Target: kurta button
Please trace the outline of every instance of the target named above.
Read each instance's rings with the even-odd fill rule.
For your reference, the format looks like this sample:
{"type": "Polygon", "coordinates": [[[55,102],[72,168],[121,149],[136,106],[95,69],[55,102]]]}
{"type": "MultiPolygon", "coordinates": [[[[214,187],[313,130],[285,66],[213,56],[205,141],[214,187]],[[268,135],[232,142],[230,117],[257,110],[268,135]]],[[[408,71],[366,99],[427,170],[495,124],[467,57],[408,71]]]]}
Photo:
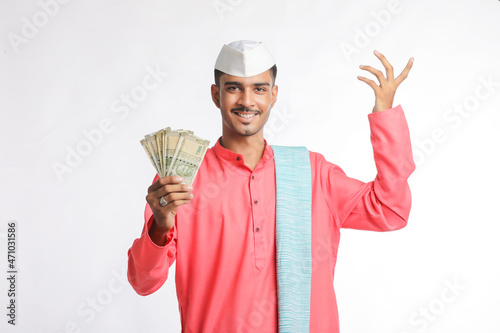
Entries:
{"type": "Polygon", "coordinates": [[[254,204],[258,204],[258,200],[256,200],[255,199],[254,204]]]}
{"type": "Polygon", "coordinates": [[[252,174],[251,179],[253,180],[255,178],[252,174]]]}
{"type": "Polygon", "coordinates": [[[258,226],[256,229],[256,232],[259,232],[260,230],[260,228],[258,226]]]}
{"type": "Polygon", "coordinates": [[[241,158],[239,156],[236,158],[238,162],[239,160],[240,162],[241,158]]]}

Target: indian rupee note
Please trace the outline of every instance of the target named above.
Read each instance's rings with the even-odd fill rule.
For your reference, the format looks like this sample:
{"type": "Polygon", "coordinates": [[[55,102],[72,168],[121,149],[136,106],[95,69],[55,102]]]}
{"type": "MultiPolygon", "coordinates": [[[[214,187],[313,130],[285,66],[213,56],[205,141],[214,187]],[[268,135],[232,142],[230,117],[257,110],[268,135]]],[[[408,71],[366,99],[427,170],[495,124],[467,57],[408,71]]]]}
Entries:
{"type": "Polygon", "coordinates": [[[158,175],[161,176],[161,166],[159,158],[157,145],[156,142],[156,137],[155,133],[152,133],[145,136],[145,139],[148,144],[148,146],[150,150],[158,172],[158,175]]]}
{"type": "Polygon", "coordinates": [[[157,172],[158,172],[156,165],[154,161],[154,157],[153,157],[148,144],[146,140],[147,139],[142,139],[140,142],[145,151],[149,158],[151,163],[157,172]]]}
{"type": "Polygon", "coordinates": [[[168,138],[167,139],[166,156],[167,174],[171,164],[172,158],[175,152],[181,133],[182,130],[175,130],[167,133],[168,138]]]}
{"type": "Polygon", "coordinates": [[[183,183],[190,185],[192,184],[200,166],[210,142],[207,140],[200,138],[188,133],[182,133],[179,137],[178,143],[173,155],[171,164],[167,173],[168,176],[179,176],[183,178],[183,183]]]}
{"type": "Polygon", "coordinates": [[[164,177],[169,168],[169,164],[167,162],[167,155],[168,137],[168,133],[172,130],[170,129],[172,128],[168,127],[161,130],[162,132],[163,130],[162,156],[162,162],[164,166],[164,177]]]}
{"type": "Polygon", "coordinates": [[[154,133],[155,135],[156,143],[158,154],[158,158],[160,165],[160,169],[161,173],[159,174],[160,178],[165,176],[165,169],[163,151],[163,147],[164,137],[163,139],[164,132],[161,130],[154,133]]]}

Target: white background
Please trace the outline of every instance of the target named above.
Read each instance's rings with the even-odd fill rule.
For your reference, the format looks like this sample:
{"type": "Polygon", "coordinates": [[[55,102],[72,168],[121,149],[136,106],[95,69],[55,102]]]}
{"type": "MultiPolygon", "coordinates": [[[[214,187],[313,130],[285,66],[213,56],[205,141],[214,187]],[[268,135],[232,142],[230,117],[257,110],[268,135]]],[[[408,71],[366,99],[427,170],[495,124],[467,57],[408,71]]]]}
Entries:
{"type": "Polygon", "coordinates": [[[417,332],[500,332],[500,285],[498,226],[499,179],[500,27],[500,2],[495,0],[419,1],[333,1],[235,0],[199,1],[78,0],[47,6],[52,15],[45,14],[42,1],[0,1],[0,181],[0,268],[0,331],[6,332],[181,332],[172,266],[169,279],[157,293],[146,297],[136,295],[126,280],[127,250],[141,232],[146,191],[155,174],[139,142],[143,135],[167,126],[188,128],[213,142],[221,135],[221,120],[209,94],[214,62],[222,45],[241,38],[265,41],[277,60],[279,96],[266,136],[272,144],[304,145],[342,167],[349,176],[370,182],[376,175],[367,117],[375,102],[372,90],[357,78],[360,63],[383,68],[372,52],[375,48],[387,56],[398,74],[411,56],[415,57],[414,67],[397,92],[394,105],[402,104],[409,124],[417,169],[410,178],[413,201],[408,227],[397,232],[383,233],[343,230],[335,279],[342,332],[412,333],[417,332]],[[8,221],[18,221],[17,327],[7,325],[6,235],[8,221]],[[127,108],[121,97],[135,93],[137,103],[127,108]],[[154,70],[163,72],[156,83],[146,77],[154,70]],[[150,90],[141,89],[143,79],[156,86],[150,90]],[[78,148],[85,156],[67,157],[78,148]],[[104,121],[107,134],[95,132],[104,121]],[[89,142],[84,133],[94,133],[94,143],[89,142]]]}

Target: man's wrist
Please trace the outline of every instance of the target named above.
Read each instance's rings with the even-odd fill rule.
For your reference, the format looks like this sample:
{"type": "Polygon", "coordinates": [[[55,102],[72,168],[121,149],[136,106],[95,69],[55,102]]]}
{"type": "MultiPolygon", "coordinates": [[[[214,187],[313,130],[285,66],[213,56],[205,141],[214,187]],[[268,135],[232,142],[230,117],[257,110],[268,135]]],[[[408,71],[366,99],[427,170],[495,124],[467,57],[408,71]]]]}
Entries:
{"type": "Polygon", "coordinates": [[[166,236],[170,230],[160,230],[157,226],[156,222],[153,217],[153,220],[149,229],[148,232],[150,238],[156,245],[161,246],[165,246],[167,242],[167,238],[166,236]]]}

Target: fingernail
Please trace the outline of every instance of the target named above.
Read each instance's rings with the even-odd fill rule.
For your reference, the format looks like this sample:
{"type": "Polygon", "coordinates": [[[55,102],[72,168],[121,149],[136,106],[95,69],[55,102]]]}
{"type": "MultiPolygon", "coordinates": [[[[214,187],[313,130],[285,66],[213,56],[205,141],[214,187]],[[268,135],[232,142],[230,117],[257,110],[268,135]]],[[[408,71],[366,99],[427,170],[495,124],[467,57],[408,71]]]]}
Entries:
{"type": "Polygon", "coordinates": [[[376,50],[374,50],[374,53],[377,55],[381,54],[376,50]]]}
{"type": "Polygon", "coordinates": [[[410,60],[412,64],[414,61],[414,57],[410,57],[412,58],[410,60]]]}
{"type": "Polygon", "coordinates": [[[175,178],[175,182],[176,181],[180,182],[183,181],[182,177],[176,176],[175,178]]]}
{"type": "Polygon", "coordinates": [[[188,185],[187,188],[189,190],[193,190],[193,187],[190,185],[188,185]]]}
{"type": "Polygon", "coordinates": [[[364,66],[365,65],[360,65],[359,68],[363,68],[364,66]]]}
{"type": "Polygon", "coordinates": [[[189,197],[190,195],[190,198],[193,198],[194,197],[192,193],[190,193],[189,197]]]}

